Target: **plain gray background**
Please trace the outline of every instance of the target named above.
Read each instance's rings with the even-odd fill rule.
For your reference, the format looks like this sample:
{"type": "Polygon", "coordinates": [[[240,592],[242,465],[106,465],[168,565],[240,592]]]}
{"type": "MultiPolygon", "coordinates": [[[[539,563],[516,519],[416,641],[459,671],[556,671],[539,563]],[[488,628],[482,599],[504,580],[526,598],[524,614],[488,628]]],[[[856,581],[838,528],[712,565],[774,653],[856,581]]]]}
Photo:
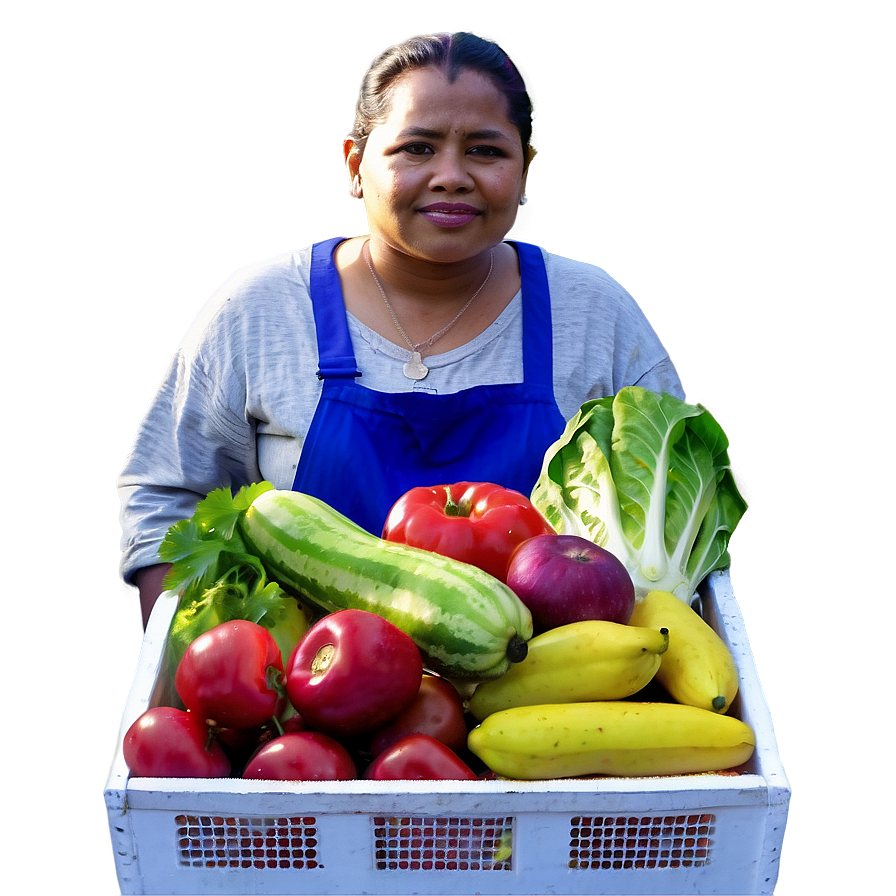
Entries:
{"type": "Polygon", "coordinates": [[[136,427],[177,343],[202,303],[236,268],[332,235],[364,232],[363,206],[349,196],[340,153],[361,75],[372,57],[387,45],[424,30],[473,30],[502,44],[523,70],[535,102],[535,159],[515,236],[602,266],[636,297],[675,358],[691,400],[708,406],[729,434],[736,477],[751,506],[732,540],[732,574],[793,793],[777,892],[782,896],[870,890],[890,843],[884,813],[892,803],[891,744],[882,733],[891,685],[893,451],[884,429],[892,406],[889,357],[894,293],[893,31],[882,3],[587,2],[537,5],[455,2],[439,8],[365,3],[97,2],[21,4],[5,13],[2,43],[3,264],[6,479],[4,641],[6,805],[16,811],[9,854],[37,893],[88,880],[95,894],[118,892],[102,792],[141,637],[136,595],[119,583],[116,478],[136,427]]]}

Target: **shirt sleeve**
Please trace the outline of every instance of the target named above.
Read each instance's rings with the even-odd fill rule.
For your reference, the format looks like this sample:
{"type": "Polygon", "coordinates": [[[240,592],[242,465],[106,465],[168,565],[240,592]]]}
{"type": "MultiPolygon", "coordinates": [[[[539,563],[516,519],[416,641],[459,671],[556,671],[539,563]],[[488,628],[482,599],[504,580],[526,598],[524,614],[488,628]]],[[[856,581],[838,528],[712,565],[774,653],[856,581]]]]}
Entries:
{"type": "Polygon", "coordinates": [[[234,411],[239,405],[238,395],[229,403],[221,400],[230,390],[212,380],[201,356],[182,348],[176,355],[139,430],[119,480],[122,535],[121,573],[127,583],[138,569],[160,562],[158,548],[170,526],[191,516],[197,503],[210,491],[219,487],[236,487],[260,479],[254,447],[254,423],[234,411]]]}
{"type": "Polygon", "coordinates": [[[554,362],[554,388],[559,410],[569,420],[587,400],[613,395],[626,386],[636,385],[684,398],[684,391],[675,367],[668,352],[637,302],[623,287],[602,269],[590,264],[546,253],[546,264],[551,292],[554,362]]]}
{"type": "Polygon", "coordinates": [[[160,562],[157,550],[170,526],[193,515],[197,503],[214,489],[228,487],[234,489],[267,479],[280,489],[290,487],[304,436],[320,395],[321,385],[317,377],[316,331],[306,282],[311,247],[238,270],[204,306],[177,351],[136,436],[119,480],[122,536],[120,571],[128,583],[137,569],[160,562]]]}
{"type": "Polygon", "coordinates": [[[685,393],[677,371],[670,357],[666,356],[630,385],[640,386],[653,391],[668,393],[682,400],[685,400],[685,393]]]}

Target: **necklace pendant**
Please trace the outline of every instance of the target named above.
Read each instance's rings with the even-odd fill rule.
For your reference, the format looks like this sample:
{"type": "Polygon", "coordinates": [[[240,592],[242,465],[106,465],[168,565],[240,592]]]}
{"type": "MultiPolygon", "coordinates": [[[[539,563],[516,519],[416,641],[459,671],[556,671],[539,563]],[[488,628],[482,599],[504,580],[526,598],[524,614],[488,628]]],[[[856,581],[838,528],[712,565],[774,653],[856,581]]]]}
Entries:
{"type": "Polygon", "coordinates": [[[424,379],[428,374],[429,370],[423,361],[420,352],[413,351],[409,360],[404,364],[403,369],[404,375],[409,379],[418,381],[424,379]]]}

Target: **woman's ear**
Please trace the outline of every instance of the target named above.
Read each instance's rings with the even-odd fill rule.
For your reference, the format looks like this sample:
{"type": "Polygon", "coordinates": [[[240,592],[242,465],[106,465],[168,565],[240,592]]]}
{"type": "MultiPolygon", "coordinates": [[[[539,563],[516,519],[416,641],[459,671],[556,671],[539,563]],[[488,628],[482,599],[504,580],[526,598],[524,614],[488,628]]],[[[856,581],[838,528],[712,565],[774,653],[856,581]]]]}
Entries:
{"type": "Polygon", "coordinates": [[[350,194],[355,198],[362,198],[363,194],[360,175],[361,154],[355,142],[350,138],[346,138],[343,145],[344,157],[350,181],[350,194]]]}
{"type": "Polygon", "coordinates": [[[526,190],[528,175],[528,165],[524,170],[521,182],[521,190],[519,204],[521,206],[526,204],[528,200],[526,196],[526,190]]]}
{"type": "Polygon", "coordinates": [[[537,150],[530,144],[526,150],[526,156],[524,166],[524,172],[528,172],[529,166],[534,159],[537,154],[537,150]]]}
{"type": "Polygon", "coordinates": [[[519,202],[520,206],[525,205],[528,200],[526,196],[526,187],[530,163],[535,158],[536,150],[530,144],[526,150],[521,186],[521,193],[519,202]]]}

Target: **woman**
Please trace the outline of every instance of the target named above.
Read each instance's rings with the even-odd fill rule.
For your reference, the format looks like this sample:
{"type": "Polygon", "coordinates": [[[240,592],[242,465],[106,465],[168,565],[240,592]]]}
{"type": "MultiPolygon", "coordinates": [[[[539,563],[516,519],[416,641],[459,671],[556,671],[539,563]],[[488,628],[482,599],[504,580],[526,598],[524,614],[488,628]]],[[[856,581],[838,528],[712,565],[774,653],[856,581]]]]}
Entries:
{"type": "Polygon", "coordinates": [[[236,487],[263,479],[315,495],[378,535],[391,504],[411,486],[490,480],[529,493],[537,477],[545,451],[584,401],[635,384],[684,396],[676,371],[658,338],[631,297],[601,269],[505,240],[523,203],[530,160],[531,104],[518,71],[498,46],[468,33],[413,38],[376,58],[362,83],[353,131],[343,144],[352,195],[364,200],[370,232],[366,236],[332,239],[238,274],[207,305],[180,348],[139,434],[121,478],[123,541],[122,574],[139,587],[145,623],[167,569],[158,563],[157,549],[170,524],[190,516],[198,500],[215,487],[236,487]]]}

